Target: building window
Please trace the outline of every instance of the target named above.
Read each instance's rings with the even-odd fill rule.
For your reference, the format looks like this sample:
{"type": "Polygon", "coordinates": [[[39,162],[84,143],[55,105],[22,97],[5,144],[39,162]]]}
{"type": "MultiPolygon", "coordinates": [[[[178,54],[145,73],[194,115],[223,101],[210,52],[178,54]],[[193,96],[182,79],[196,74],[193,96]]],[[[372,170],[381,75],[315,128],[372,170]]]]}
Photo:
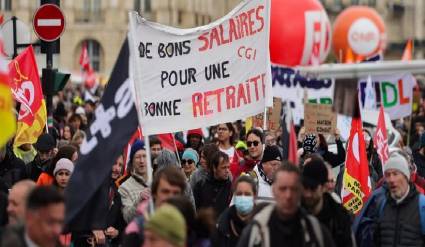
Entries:
{"type": "Polygon", "coordinates": [[[102,1],[100,0],[84,0],[82,8],[82,11],[77,11],[76,14],[76,22],[99,22],[103,21],[103,18],[101,9],[101,5],[102,1]]]}
{"type": "Polygon", "coordinates": [[[12,9],[12,0],[1,0],[0,3],[0,10],[3,11],[11,11],[12,9]]]}
{"type": "MultiPolygon", "coordinates": [[[[85,43],[87,47],[87,53],[90,60],[90,63],[93,69],[98,72],[101,70],[101,65],[102,49],[100,43],[95,40],[86,40],[82,42],[81,46],[82,48],[85,43]]],[[[80,50],[82,49],[81,47],[80,50]]]]}

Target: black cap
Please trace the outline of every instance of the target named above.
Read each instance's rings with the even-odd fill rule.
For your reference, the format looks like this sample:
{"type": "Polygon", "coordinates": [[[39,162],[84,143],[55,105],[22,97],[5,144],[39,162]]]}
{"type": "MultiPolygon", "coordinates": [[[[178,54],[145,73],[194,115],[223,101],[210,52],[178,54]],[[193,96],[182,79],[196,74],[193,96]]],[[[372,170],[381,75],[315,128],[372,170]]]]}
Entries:
{"type": "Polygon", "coordinates": [[[264,151],[263,157],[262,159],[262,163],[274,160],[281,161],[282,161],[282,156],[279,149],[276,145],[269,146],[267,145],[264,151]]]}
{"type": "Polygon", "coordinates": [[[302,174],[303,175],[303,179],[302,179],[304,187],[308,188],[313,189],[317,188],[318,185],[322,185],[326,183],[328,179],[328,170],[325,164],[322,160],[314,159],[305,164],[302,174]]]}
{"type": "Polygon", "coordinates": [[[37,150],[43,152],[45,152],[55,148],[56,144],[56,142],[54,138],[49,134],[45,133],[40,136],[39,137],[35,145],[34,145],[37,150]]]}

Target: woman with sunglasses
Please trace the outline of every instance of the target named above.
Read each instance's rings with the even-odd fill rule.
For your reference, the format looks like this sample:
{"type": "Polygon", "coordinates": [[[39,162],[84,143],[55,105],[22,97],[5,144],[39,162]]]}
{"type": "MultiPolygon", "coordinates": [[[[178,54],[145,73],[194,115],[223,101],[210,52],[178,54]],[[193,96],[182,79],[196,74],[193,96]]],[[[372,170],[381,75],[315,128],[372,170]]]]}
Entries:
{"type": "Polygon", "coordinates": [[[181,162],[181,166],[183,171],[186,176],[188,182],[192,174],[196,169],[196,167],[199,161],[198,153],[193,149],[191,148],[186,148],[182,156],[181,162]]]}

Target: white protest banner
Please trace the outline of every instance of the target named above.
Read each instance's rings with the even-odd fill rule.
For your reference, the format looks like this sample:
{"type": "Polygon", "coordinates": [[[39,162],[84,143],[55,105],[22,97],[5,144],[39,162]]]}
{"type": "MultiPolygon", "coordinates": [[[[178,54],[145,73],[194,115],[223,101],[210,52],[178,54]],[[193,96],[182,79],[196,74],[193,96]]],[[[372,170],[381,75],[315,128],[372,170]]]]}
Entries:
{"type": "Polygon", "coordinates": [[[178,29],[147,21],[134,12],[129,13],[130,25],[130,48],[133,66],[136,100],[141,124],[145,135],[173,132],[203,127],[225,122],[230,122],[263,112],[266,106],[272,106],[271,79],[271,68],[269,56],[269,0],[247,0],[242,2],[226,16],[208,25],[190,29],[178,29]]]}
{"type": "Polygon", "coordinates": [[[308,78],[303,76],[297,71],[291,68],[276,65],[272,65],[272,76],[273,96],[282,98],[282,101],[286,101],[290,103],[294,124],[300,124],[301,119],[304,119],[304,104],[303,100],[305,89],[307,90],[308,102],[312,103],[329,104],[333,103],[334,88],[335,86],[334,80],[330,79],[324,79],[308,78]]]}
{"type": "MultiPolygon", "coordinates": [[[[382,104],[385,112],[389,114],[392,121],[404,117],[409,116],[412,112],[413,88],[416,83],[416,81],[413,75],[409,73],[401,74],[379,76],[372,76],[371,78],[376,94],[376,109],[377,111],[382,104]]],[[[359,86],[360,92],[359,97],[361,108],[364,108],[366,86],[367,82],[367,78],[359,79],[359,86]]]]}

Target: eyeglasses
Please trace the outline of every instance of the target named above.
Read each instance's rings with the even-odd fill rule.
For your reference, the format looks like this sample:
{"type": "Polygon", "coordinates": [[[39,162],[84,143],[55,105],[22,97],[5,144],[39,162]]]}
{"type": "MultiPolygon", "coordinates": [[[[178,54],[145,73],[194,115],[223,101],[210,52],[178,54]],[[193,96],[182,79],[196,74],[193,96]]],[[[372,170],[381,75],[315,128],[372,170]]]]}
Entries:
{"type": "Polygon", "coordinates": [[[182,165],[186,164],[186,163],[190,165],[194,163],[194,161],[189,159],[190,160],[182,159],[181,162],[182,165]]]}
{"type": "Polygon", "coordinates": [[[254,141],[250,142],[252,141],[247,141],[247,146],[250,147],[253,145],[255,146],[255,147],[259,145],[261,143],[258,141],[254,141]]]}

